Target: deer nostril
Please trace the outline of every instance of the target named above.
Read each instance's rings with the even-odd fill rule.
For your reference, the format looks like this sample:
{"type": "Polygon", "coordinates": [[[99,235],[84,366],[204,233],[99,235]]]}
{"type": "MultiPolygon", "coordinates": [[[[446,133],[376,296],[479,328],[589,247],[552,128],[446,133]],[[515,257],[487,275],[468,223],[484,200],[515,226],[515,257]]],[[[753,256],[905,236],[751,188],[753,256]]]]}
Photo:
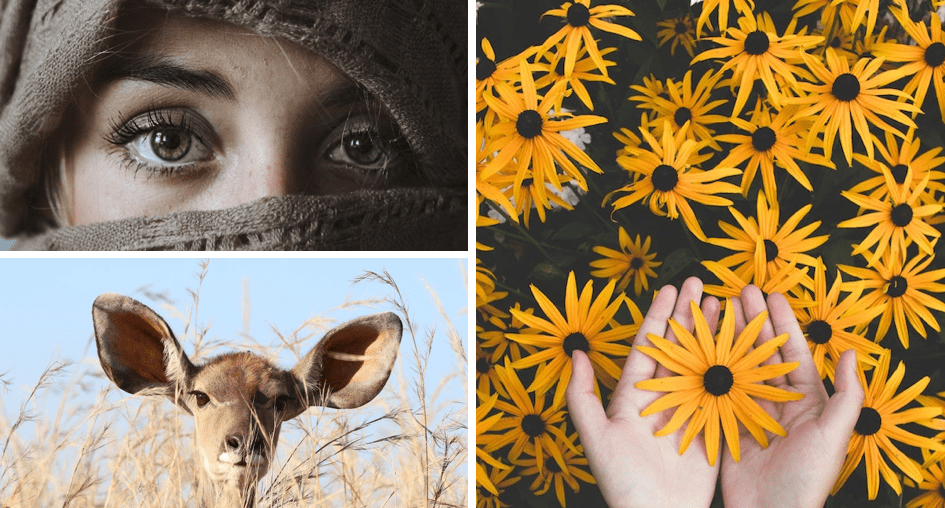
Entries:
{"type": "Polygon", "coordinates": [[[228,450],[235,451],[239,451],[242,441],[241,437],[237,435],[231,435],[226,438],[226,445],[228,450]]]}

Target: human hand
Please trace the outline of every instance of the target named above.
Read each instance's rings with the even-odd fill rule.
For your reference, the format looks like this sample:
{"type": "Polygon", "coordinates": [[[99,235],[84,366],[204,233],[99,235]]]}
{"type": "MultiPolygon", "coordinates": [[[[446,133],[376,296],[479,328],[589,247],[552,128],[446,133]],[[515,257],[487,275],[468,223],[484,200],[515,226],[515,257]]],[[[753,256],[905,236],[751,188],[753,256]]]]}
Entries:
{"type": "Polygon", "coordinates": [[[772,379],[767,384],[806,395],[802,400],[776,404],[762,399],[756,401],[788,431],[785,437],[773,436],[768,447],[764,448],[740,425],[741,457],[736,463],[728,449],[723,452],[721,476],[723,500],[727,508],[747,507],[758,508],[779,506],[806,507],[822,507],[837,478],[844,459],[850,437],[858,418],[864,397],[864,391],[857,378],[855,351],[842,352],[836,371],[835,394],[829,398],[814,364],[808,345],[795,316],[786,299],[781,294],[771,294],[766,301],[760,290],[754,286],[746,286],[739,297],[731,300],[736,319],[736,333],[745,327],[745,323],[766,309],[770,313],[756,343],[760,344],[786,332],[790,338],[765,364],[797,361],[801,364],[787,375],[772,379]]]}
{"type": "MultiPolygon", "coordinates": [[[[634,347],[627,359],[622,374],[606,412],[594,392],[594,374],[588,358],[579,349],[572,353],[572,377],[566,393],[569,412],[580,437],[591,470],[604,497],[611,507],[689,507],[710,506],[714,493],[720,465],[710,466],[707,461],[703,437],[697,437],[683,454],[678,453],[684,429],[662,437],[655,437],[654,433],[668,422],[673,412],[669,410],[640,418],[640,411],[663,394],[638,388],[634,385],[642,380],[673,375],[670,371],[634,347]]],[[[701,301],[703,283],[695,277],[686,280],[678,293],[672,285],[663,287],[654,300],[634,341],[634,345],[652,345],[645,335],[654,334],[673,342],[677,341],[667,324],[670,317],[691,332],[694,327],[690,301],[701,301]]],[[[701,305],[711,330],[717,327],[720,306],[717,299],[709,296],[701,305]]]]}

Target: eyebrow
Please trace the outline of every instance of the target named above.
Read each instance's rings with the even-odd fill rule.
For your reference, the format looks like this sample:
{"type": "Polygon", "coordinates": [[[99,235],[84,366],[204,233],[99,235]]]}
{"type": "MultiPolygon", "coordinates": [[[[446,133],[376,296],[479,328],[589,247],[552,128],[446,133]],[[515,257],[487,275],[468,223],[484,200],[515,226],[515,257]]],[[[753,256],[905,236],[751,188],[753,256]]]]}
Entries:
{"type": "Polygon", "coordinates": [[[215,73],[208,71],[188,68],[174,61],[164,58],[152,56],[119,59],[117,65],[105,67],[96,81],[101,84],[125,79],[150,82],[183,90],[203,94],[213,98],[232,101],[236,98],[233,86],[226,79],[215,73]]]}

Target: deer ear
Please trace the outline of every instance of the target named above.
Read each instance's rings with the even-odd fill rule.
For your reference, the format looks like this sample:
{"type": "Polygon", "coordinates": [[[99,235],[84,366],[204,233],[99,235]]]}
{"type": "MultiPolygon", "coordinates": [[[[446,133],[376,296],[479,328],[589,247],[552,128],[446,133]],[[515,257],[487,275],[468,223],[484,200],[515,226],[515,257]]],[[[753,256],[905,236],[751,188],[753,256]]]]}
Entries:
{"type": "Polygon", "coordinates": [[[113,293],[106,293],[99,296],[93,304],[92,312],[99,358],[106,375],[121,389],[132,394],[147,388],[165,387],[167,396],[173,399],[179,389],[185,386],[194,368],[164,320],[148,307],[131,298],[113,293]]]}
{"type": "Polygon", "coordinates": [[[311,405],[323,405],[336,408],[351,408],[358,407],[372,400],[385,385],[396,359],[402,334],[402,322],[396,314],[388,312],[358,318],[343,324],[329,331],[291,372],[299,380],[311,405]]]}

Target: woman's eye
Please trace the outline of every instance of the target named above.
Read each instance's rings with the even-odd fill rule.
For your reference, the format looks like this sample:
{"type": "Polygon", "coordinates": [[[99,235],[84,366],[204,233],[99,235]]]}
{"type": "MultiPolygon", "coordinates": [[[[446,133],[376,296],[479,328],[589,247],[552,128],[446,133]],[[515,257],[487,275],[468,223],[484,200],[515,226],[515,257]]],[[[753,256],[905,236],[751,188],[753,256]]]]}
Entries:
{"type": "Polygon", "coordinates": [[[154,166],[179,166],[211,159],[212,151],[199,138],[192,133],[180,128],[170,127],[157,127],[134,138],[126,146],[139,161],[154,166]]]}
{"type": "Polygon", "coordinates": [[[383,140],[377,131],[372,129],[345,131],[339,141],[328,150],[327,157],[332,162],[365,169],[378,170],[386,168],[396,161],[397,153],[392,146],[394,141],[383,140]]]}

